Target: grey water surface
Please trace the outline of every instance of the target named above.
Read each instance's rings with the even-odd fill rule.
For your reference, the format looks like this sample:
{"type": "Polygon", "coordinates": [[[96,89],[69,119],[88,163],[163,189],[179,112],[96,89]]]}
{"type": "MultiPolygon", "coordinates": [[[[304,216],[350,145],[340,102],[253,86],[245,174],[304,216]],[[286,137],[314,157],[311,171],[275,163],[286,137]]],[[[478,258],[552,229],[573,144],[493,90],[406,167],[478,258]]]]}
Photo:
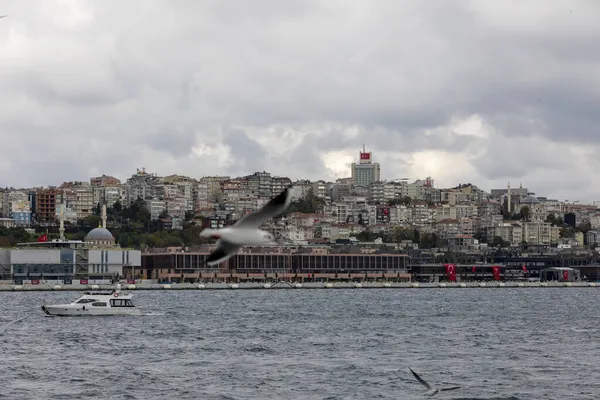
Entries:
{"type": "Polygon", "coordinates": [[[0,292],[0,399],[423,399],[423,387],[410,375],[409,366],[434,385],[462,385],[460,390],[436,394],[439,399],[600,399],[600,337],[598,325],[600,290],[596,288],[522,288],[438,289],[258,290],[188,291],[135,291],[134,302],[150,314],[136,317],[47,317],[39,307],[43,304],[70,302],[81,294],[77,292],[0,292]]]}

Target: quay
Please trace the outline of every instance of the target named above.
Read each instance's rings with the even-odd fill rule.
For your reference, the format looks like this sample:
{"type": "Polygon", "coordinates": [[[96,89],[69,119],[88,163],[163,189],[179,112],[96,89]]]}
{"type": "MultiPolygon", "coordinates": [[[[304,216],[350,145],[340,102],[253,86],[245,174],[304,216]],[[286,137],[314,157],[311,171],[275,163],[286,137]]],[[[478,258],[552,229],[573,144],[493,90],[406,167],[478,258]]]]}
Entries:
{"type": "MultiPolygon", "coordinates": [[[[239,282],[169,283],[152,283],[122,284],[122,290],[128,291],[149,290],[237,290],[260,289],[265,290],[284,289],[423,289],[478,288],[551,288],[562,287],[567,288],[600,287],[600,282],[564,282],[552,281],[542,282],[500,281],[480,282],[444,282],[432,283],[410,282],[295,282],[279,281],[281,282],[239,282]]],[[[116,286],[110,284],[90,285],[73,284],[63,285],[47,283],[33,284],[23,284],[5,283],[0,285],[0,292],[27,291],[84,291],[106,289],[112,289],[116,286]]]]}

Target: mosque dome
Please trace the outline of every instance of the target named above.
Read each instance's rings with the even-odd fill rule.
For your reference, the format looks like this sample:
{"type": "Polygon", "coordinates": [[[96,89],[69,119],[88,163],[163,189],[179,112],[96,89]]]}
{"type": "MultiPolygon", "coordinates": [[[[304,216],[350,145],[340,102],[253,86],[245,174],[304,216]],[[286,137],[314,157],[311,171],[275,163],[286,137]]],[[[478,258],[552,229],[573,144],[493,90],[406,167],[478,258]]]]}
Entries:
{"type": "Polygon", "coordinates": [[[113,240],[114,238],[110,231],[108,229],[100,227],[99,227],[92,229],[86,236],[86,241],[98,241],[113,240]]]}
{"type": "Polygon", "coordinates": [[[111,248],[115,247],[115,239],[109,230],[101,226],[93,229],[87,234],[85,238],[85,242],[89,243],[92,248],[111,248]]]}
{"type": "Polygon", "coordinates": [[[541,202],[534,196],[530,195],[529,195],[522,199],[521,202],[523,204],[537,204],[541,202]]]}

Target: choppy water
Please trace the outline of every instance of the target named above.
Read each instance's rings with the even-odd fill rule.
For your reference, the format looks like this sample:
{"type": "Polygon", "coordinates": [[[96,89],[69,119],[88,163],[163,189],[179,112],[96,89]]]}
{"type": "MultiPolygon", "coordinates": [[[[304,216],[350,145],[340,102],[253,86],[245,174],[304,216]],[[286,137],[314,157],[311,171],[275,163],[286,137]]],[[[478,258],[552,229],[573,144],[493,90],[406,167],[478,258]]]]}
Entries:
{"type": "Polygon", "coordinates": [[[438,394],[437,399],[595,399],[600,398],[599,289],[591,288],[487,289],[370,290],[291,290],[135,292],[134,302],[155,314],[141,317],[45,317],[40,304],[69,302],[80,295],[76,292],[0,293],[0,398],[12,399],[422,399],[423,389],[406,370],[409,365],[433,384],[464,386],[459,390],[438,394]],[[5,325],[27,315],[23,320],[5,325]]]}

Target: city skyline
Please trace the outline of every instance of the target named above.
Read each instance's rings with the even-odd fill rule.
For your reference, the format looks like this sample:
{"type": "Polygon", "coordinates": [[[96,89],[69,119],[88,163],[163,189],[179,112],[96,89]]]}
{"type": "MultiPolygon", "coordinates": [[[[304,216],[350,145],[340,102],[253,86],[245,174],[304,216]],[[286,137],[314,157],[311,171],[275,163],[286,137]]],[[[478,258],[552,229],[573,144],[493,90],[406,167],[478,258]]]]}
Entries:
{"type": "MultiPolygon", "coordinates": [[[[273,177],[288,178],[294,183],[295,182],[307,180],[311,182],[315,182],[322,181],[334,184],[338,181],[352,180],[350,174],[336,178],[335,180],[329,180],[321,179],[311,180],[303,177],[293,178],[268,171],[249,171],[248,173],[239,175],[228,175],[220,174],[197,176],[192,176],[176,172],[163,175],[144,167],[140,167],[126,175],[117,176],[108,174],[102,174],[95,176],[90,176],[86,179],[70,180],[60,180],[60,182],[52,184],[44,184],[32,186],[18,186],[20,185],[4,186],[0,185],[0,190],[6,189],[23,190],[37,188],[49,188],[53,187],[60,188],[62,185],[80,182],[90,183],[92,179],[110,178],[114,178],[120,181],[120,185],[125,185],[130,178],[139,174],[145,174],[154,175],[159,178],[163,178],[171,176],[180,176],[190,178],[199,181],[204,178],[217,177],[226,177],[232,180],[238,179],[250,176],[256,173],[265,172],[269,174],[273,177]]],[[[505,186],[493,187],[485,187],[475,182],[462,181],[454,186],[440,186],[433,176],[411,178],[407,177],[389,180],[373,181],[374,182],[407,182],[405,183],[425,182],[430,179],[435,184],[431,187],[441,190],[457,188],[460,185],[472,184],[487,193],[491,193],[494,190],[508,189],[509,185],[512,189],[524,188],[522,181],[516,182],[507,182],[505,186]]],[[[600,201],[592,201],[586,202],[578,200],[574,197],[567,199],[555,198],[534,190],[532,187],[528,187],[529,193],[549,199],[570,203],[591,204],[589,205],[600,203],[600,201]]],[[[350,164],[347,168],[352,168],[350,164]]]]}
{"type": "Polygon", "coordinates": [[[238,176],[264,170],[294,179],[329,180],[349,176],[349,164],[355,161],[364,142],[381,168],[381,179],[434,177],[437,187],[452,187],[467,181],[487,190],[521,182],[542,196],[590,203],[600,199],[600,188],[593,185],[599,165],[598,115],[592,105],[600,103],[598,69],[600,61],[594,50],[600,45],[600,9],[594,1],[555,3],[532,1],[527,3],[445,2],[443,6],[414,1],[351,2],[340,4],[314,0],[298,3],[270,2],[266,9],[231,0],[210,4],[130,1],[125,4],[71,2],[55,4],[19,0],[4,2],[1,14],[11,14],[0,23],[0,58],[4,76],[0,83],[0,186],[38,186],[85,179],[104,174],[124,179],[140,165],[160,175],[179,174],[191,176],[220,175],[238,176]]]}

